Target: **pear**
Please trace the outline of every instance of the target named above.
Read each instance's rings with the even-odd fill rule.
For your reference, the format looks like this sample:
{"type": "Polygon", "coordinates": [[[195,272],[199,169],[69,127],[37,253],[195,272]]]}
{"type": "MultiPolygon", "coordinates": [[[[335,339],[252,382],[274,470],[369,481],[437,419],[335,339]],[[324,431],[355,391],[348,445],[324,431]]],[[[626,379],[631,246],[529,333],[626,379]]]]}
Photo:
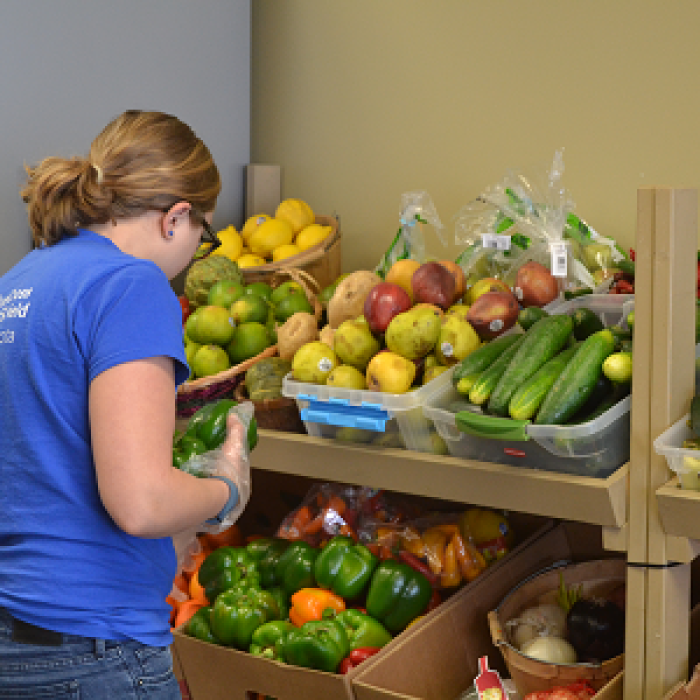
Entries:
{"type": "Polygon", "coordinates": [[[446,315],[441,325],[435,349],[436,357],[440,365],[451,365],[461,361],[480,346],[481,340],[473,326],[465,319],[455,314],[446,315]]]}
{"type": "Polygon", "coordinates": [[[371,358],[380,350],[380,343],[371,332],[366,321],[362,320],[346,320],[335,330],[333,342],[333,349],[342,363],[353,366],[360,370],[364,371],[371,358]]]}
{"type": "Polygon", "coordinates": [[[346,442],[361,443],[367,443],[371,442],[375,434],[373,431],[349,426],[342,426],[344,427],[339,427],[334,436],[335,440],[346,442]]]}
{"type": "Polygon", "coordinates": [[[416,374],[416,365],[411,360],[390,351],[383,351],[374,356],[368,364],[366,374],[366,381],[369,390],[390,393],[405,393],[410,389],[416,374]]]}
{"type": "Polygon", "coordinates": [[[423,386],[428,383],[435,378],[449,369],[449,367],[445,365],[434,365],[424,371],[422,382],[423,386]]]}
{"type": "Polygon", "coordinates": [[[366,381],[362,372],[351,365],[341,364],[333,369],[326,379],[326,386],[349,389],[362,390],[366,390],[366,381]]]}
{"type": "Polygon", "coordinates": [[[392,431],[388,430],[387,432],[382,433],[371,441],[373,445],[386,448],[405,448],[405,443],[402,434],[396,430],[392,431]]]}
{"type": "Polygon", "coordinates": [[[415,306],[408,311],[399,314],[391,320],[385,334],[386,345],[389,350],[407,359],[412,360],[423,358],[433,350],[438,339],[441,325],[441,317],[439,312],[427,306],[415,306]]]}
{"type": "Polygon", "coordinates": [[[339,363],[338,358],[332,348],[319,341],[314,341],[304,345],[298,349],[292,360],[292,376],[296,381],[308,383],[325,384],[327,377],[339,363]]]}

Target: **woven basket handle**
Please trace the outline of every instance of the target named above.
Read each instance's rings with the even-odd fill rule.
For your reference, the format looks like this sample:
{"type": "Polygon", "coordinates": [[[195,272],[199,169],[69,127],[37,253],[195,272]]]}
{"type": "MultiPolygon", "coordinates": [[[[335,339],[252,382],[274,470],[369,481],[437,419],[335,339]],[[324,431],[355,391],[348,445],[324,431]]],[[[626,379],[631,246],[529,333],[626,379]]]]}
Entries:
{"type": "Polygon", "coordinates": [[[491,637],[494,645],[498,646],[507,643],[496,609],[488,612],[487,616],[491,637]]]}
{"type": "Polygon", "coordinates": [[[286,267],[282,267],[274,273],[273,278],[275,282],[282,276],[286,276],[300,285],[314,310],[314,315],[317,321],[320,319],[323,309],[317,295],[320,289],[320,285],[314,277],[304,270],[298,268],[286,267]]]}

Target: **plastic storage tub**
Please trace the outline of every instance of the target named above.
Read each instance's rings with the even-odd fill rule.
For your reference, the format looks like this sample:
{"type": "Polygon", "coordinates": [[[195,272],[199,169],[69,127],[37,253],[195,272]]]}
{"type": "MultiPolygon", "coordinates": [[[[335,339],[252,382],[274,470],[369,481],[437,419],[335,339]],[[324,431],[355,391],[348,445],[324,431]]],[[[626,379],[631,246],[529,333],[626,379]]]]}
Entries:
{"type": "Polygon", "coordinates": [[[447,447],[423,412],[423,408],[433,396],[451,386],[451,372],[444,372],[427,384],[404,394],[392,394],[363,390],[352,390],[298,382],[292,379],[290,373],[283,380],[282,392],[284,396],[296,399],[302,420],[309,435],[358,444],[373,444],[388,447],[404,447],[410,450],[438,454],[448,454],[447,447]]]}
{"type": "Polygon", "coordinates": [[[700,450],[682,448],[683,441],[692,437],[692,433],[688,425],[690,414],[686,414],[683,418],[675,423],[654,440],[653,445],[657,454],[665,456],[670,469],[677,474],[681,488],[700,491],[700,450]]]}
{"type": "Polygon", "coordinates": [[[629,295],[597,294],[586,294],[567,301],[562,301],[552,308],[546,307],[551,314],[569,314],[580,308],[586,308],[596,313],[606,327],[614,325],[622,325],[622,320],[627,317],[623,310],[633,297],[629,295]]]}
{"type": "Polygon", "coordinates": [[[480,409],[469,405],[450,383],[442,386],[424,409],[425,416],[434,424],[439,435],[444,439],[451,455],[455,457],[589,477],[605,478],[630,459],[630,418],[631,396],[626,397],[594,420],[582,424],[562,426],[536,425],[529,422],[482,415],[480,409]],[[466,426],[459,429],[455,415],[462,410],[472,410],[476,419],[469,433],[466,426]]]}

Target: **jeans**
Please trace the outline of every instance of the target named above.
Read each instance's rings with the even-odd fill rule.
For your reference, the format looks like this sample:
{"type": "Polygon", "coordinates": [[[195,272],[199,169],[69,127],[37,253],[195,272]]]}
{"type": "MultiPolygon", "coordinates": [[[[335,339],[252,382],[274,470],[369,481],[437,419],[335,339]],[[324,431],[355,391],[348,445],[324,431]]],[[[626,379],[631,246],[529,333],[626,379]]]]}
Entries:
{"type": "Polygon", "coordinates": [[[172,659],[169,648],[152,647],[133,641],[111,641],[63,634],[63,642],[59,647],[19,643],[12,640],[12,618],[0,607],[0,700],[27,700],[181,700],[181,692],[172,668],[172,659]]]}

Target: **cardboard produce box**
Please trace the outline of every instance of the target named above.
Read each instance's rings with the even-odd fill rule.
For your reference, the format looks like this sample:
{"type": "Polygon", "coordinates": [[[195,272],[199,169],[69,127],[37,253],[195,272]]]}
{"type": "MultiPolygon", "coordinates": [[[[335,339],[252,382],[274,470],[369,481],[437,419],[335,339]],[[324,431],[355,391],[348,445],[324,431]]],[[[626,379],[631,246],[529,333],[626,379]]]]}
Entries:
{"type": "MultiPolygon", "coordinates": [[[[362,670],[362,665],[345,675],[332,674],[288,665],[255,656],[230,648],[209,644],[187,636],[180,628],[173,632],[175,650],[180,662],[191,700],[248,700],[255,693],[261,693],[282,700],[329,700],[356,699],[352,681],[362,670]]],[[[272,534],[287,513],[298,505],[314,480],[255,469],[253,473],[253,497],[239,522],[245,533],[272,534]]],[[[500,580],[500,571],[507,570],[510,560],[517,557],[554,526],[551,521],[532,516],[513,514],[510,519],[521,543],[508,555],[488,568],[474,581],[468,584],[464,590],[483,582],[500,580]]],[[[396,647],[400,649],[405,638],[409,638],[418,632],[422,623],[416,623],[386,646],[375,658],[379,658],[396,647]]],[[[438,505],[444,508],[462,509],[468,506],[425,499],[428,508],[438,505]]],[[[449,606],[450,599],[424,618],[429,620],[443,608],[449,606]]]]}
{"type": "MultiPolygon", "coordinates": [[[[470,687],[478,673],[478,658],[487,655],[490,667],[497,670],[503,679],[509,677],[501,653],[492,643],[488,625],[487,616],[515,586],[532,574],[560,560],[581,560],[604,557],[599,528],[577,524],[561,523],[535,535],[514,551],[492,575],[479,577],[414,626],[413,634],[401,636],[381,655],[364,663],[351,681],[357,700],[455,700],[470,687]]],[[[613,688],[608,695],[597,694],[606,700],[614,700],[617,696],[613,688]]]]}

